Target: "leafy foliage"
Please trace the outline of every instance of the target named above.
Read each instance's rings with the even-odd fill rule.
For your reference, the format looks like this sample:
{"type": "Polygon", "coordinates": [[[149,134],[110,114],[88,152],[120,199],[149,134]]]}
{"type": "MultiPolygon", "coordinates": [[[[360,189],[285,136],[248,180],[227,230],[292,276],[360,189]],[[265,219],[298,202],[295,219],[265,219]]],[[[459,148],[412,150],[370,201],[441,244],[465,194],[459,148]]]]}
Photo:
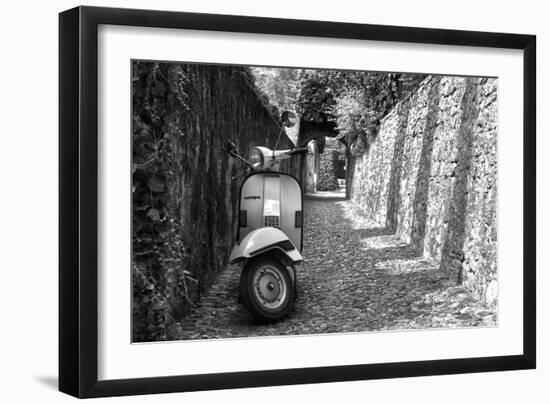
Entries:
{"type": "Polygon", "coordinates": [[[333,191],[339,188],[337,173],[338,155],[338,150],[333,150],[327,149],[320,156],[319,172],[319,176],[317,186],[317,191],[333,191]]]}
{"type": "Polygon", "coordinates": [[[380,121],[399,101],[409,95],[426,76],[421,74],[411,74],[309,69],[253,68],[252,72],[256,79],[256,83],[274,104],[281,109],[294,109],[301,115],[301,119],[319,123],[327,121],[336,121],[339,138],[345,140],[355,154],[361,154],[378,133],[380,121]]]}
{"type": "MultiPolygon", "coordinates": [[[[338,158],[343,159],[345,159],[346,155],[346,148],[343,143],[338,140],[335,138],[326,137],[322,139],[323,143],[325,143],[324,150],[331,150],[336,151],[338,158]]],[[[320,139],[317,139],[318,143],[320,139]]]]}
{"type": "Polygon", "coordinates": [[[298,77],[300,73],[301,69],[251,67],[251,72],[253,76],[253,80],[255,85],[262,93],[266,95],[270,103],[276,106],[279,111],[295,109],[295,102],[298,92],[298,77]]]}
{"type": "Polygon", "coordinates": [[[366,147],[378,133],[380,121],[395,105],[399,101],[412,92],[425,75],[418,75],[353,71],[314,70],[304,72],[300,79],[300,91],[297,101],[298,109],[301,113],[303,118],[320,122],[324,120],[336,121],[340,139],[344,138],[356,155],[364,152],[366,147]]]}
{"type": "MultiPolygon", "coordinates": [[[[250,67],[250,72],[253,78],[252,85],[265,107],[278,117],[280,112],[287,110],[293,111],[296,109],[295,102],[298,92],[298,79],[301,69],[252,67],[250,67]]],[[[298,136],[298,126],[285,129],[287,135],[296,145],[298,136]]]]}
{"type": "Polygon", "coordinates": [[[174,65],[133,62],[133,164],[132,168],[133,186],[132,192],[133,198],[133,301],[134,341],[166,340],[177,331],[176,319],[181,313],[181,296],[187,296],[189,284],[194,280],[184,266],[186,249],[181,237],[182,231],[179,211],[171,195],[178,172],[182,171],[182,163],[177,158],[176,133],[182,134],[178,124],[182,112],[187,109],[185,87],[189,83],[184,71],[180,66],[174,65]]]}
{"type": "Polygon", "coordinates": [[[332,109],[335,104],[335,97],[337,94],[339,83],[337,76],[338,72],[326,70],[302,70],[299,75],[299,92],[296,99],[296,107],[302,118],[303,119],[320,123],[333,118],[332,113],[332,109]]]}

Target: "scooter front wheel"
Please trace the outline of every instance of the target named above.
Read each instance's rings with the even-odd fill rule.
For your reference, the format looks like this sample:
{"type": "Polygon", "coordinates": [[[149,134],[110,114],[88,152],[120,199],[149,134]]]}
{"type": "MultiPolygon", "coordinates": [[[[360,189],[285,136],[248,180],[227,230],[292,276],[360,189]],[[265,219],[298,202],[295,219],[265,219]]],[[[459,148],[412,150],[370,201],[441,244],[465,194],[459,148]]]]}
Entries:
{"type": "Polygon", "coordinates": [[[260,257],[247,263],[241,275],[240,284],[240,291],[243,302],[249,311],[255,319],[261,322],[273,322],[278,320],[282,317],[290,310],[293,300],[293,292],[292,281],[286,267],[279,262],[269,257],[260,257]]]}

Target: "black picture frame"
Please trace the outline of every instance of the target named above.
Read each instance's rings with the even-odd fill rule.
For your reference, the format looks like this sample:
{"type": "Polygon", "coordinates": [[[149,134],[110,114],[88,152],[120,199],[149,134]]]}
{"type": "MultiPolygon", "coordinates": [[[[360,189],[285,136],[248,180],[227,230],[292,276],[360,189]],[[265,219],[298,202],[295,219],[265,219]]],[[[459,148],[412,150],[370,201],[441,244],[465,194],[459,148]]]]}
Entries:
{"type": "Polygon", "coordinates": [[[536,365],[536,202],[536,36],[527,35],[312,21],[160,11],[84,7],[76,7],[59,15],[59,314],[59,390],[77,397],[96,397],[314,383],[525,369],[533,369],[536,365]],[[98,249],[98,28],[100,24],[267,34],[447,45],[456,45],[523,50],[523,181],[523,222],[523,351],[522,355],[308,368],[146,378],[98,381],[98,283],[97,279],[98,249]]]}

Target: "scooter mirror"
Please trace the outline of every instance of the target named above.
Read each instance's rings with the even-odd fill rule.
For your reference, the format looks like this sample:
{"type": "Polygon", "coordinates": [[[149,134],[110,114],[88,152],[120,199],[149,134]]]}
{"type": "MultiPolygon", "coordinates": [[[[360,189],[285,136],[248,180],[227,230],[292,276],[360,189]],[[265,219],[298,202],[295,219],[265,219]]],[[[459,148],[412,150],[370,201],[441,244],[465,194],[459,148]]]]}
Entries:
{"type": "Polygon", "coordinates": [[[285,127],[290,128],[296,125],[296,119],[297,121],[296,115],[294,112],[288,111],[284,111],[281,115],[281,119],[282,123],[285,127]]]}
{"type": "Polygon", "coordinates": [[[238,155],[237,147],[233,142],[229,141],[227,144],[227,149],[230,155],[234,157],[237,155],[238,155]]]}

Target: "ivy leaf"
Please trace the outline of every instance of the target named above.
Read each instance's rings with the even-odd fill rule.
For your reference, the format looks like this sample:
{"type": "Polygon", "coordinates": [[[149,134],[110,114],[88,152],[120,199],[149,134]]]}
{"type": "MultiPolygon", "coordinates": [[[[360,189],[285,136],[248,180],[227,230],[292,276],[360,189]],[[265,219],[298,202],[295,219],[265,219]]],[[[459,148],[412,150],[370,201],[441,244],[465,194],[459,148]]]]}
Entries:
{"type": "Polygon", "coordinates": [[[159,81],[155,81],[154,84],[151,89],[151,93],[155,96],[160,96],[164,95],[166,88],[163,83],[159,81]]]}
{"type": "Polygon", "coordinates": [[[166,280],[168,284],[173,285],[177,283],[177,279],[175,275],[173,274],[169,274],[166,278],[166,280]]]}
{"type": "Polygon", "coordinates": [[[158,210],[154,208],[152,208],[148,210],[147,215],[151,220],[156,221],[160,221],[160,214],[158,210]]]}
{"type": "Polygon", "coordinates": [[[160,177],[156,176],[154,176],[149,179],[148,184],[149,189],[154,192],[163,192],[164,190],[164,185],[163,181],[160,177]]]}

